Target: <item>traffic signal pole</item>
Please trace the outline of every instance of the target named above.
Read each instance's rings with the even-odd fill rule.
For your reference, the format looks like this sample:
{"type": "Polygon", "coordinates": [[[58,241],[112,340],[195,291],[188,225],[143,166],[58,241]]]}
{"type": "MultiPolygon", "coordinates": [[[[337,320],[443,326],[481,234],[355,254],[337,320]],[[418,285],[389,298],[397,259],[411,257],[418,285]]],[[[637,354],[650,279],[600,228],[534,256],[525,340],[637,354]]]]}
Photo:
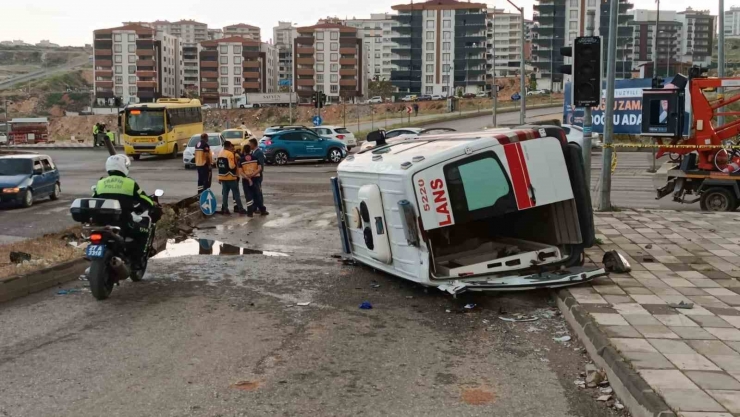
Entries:
{"type": "MultiPolygon", "coordinates": [[[[584,110],[583,133],[583,147],[582,152],[584,161],[585,181],[590,190],[591,170],[592,126],[592,106],[585,106],[584,110]]],[[[593,36],[594,28],[595,11],[590,9],[587,13],[586,36],[593,36]]],[[[572,83],[571,88],[571,93],[575,87],[572,83]]]]}
{"type": "Polygon", "coordinates": [[[599,211],[610,211],[612,208],[610,199],[611,187],[612,183],[611,172],[613,149],[612,147],[614,131],[614,123],[613,119],[614,109],[614,96],[616,64],[616,46],[618,33],[617,22],[619,0],[610,0],[609,29],[607,69],[606,104],[604,128],[604,140],[603,157],[601,175],[601,186],[599,204],[599,211]]]}

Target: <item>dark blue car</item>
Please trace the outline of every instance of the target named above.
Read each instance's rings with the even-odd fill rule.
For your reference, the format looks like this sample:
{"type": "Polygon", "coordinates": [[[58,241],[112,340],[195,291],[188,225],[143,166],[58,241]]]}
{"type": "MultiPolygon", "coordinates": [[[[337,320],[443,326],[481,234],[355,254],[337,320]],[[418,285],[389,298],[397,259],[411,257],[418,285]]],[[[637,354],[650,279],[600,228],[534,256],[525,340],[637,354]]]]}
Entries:
{"type": "Polygon", "coordinates": [[[338,140],[318,136],[315,132],[302,128],[296,129],[287,129],[269,133],[262,138],[259,145],[264,151],[267,162],[271,164],[284,165],[291,161],[305,159],[313,159],[326,160],[338,164],[347,154],[346,144],[338,140]]]}
{"type": "Polygon", "coordinates": [[[0,156],[0,204],[16,204],[26,207],[30,207],[34,201],[47,197],[55,200],[59,198],[61,194],[59,171],[49,156],[33,154],[21,154],[17,155],[6,155],[0,156]]]}

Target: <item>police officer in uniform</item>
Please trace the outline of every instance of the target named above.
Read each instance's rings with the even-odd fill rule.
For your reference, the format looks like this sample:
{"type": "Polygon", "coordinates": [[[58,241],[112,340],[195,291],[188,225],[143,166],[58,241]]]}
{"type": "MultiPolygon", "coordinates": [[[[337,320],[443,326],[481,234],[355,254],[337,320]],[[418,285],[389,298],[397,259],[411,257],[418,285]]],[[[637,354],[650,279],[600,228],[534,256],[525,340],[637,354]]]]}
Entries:
{"type": "MultiPolygon", "coordinates": [[[[105,134],[108,140],[110,141],[111,145],[115,145],[115,134],[108,129],[106,129],[106,133],[105,134]]],[[[104,144],[103,146],[105,146],[104,144]]]]}
{"type": "Polygon", "coordinates": [[[202,133],[200,139],[200,140],[195,147],[195,162],[198,178],[198,196],[206,189],[210,189],[212,180],[212,170],[211,168],[213,164],[212,157],[212,153],[208,142],[209,138],[207,133],[202,133]]]}
{"type": "Polygon", "coordinates": [[[228,197],[231,192],[237,208],[237,214],[247,214],[247,211],[243,208],[239,188],[238,166],[236,162],[236,158],[234,152],[234,145],[229,141],[225,141],[223,150],[220,153],[217,160],[218,173],[219,173],[218,179],[222,186],[222,214],[227,216],[231,214],[228,208],[228,197]]]}
{"type": "Polygon", "coordinates": [[[93,146],[96,147],[98,146],[98,135],[100,127],[100,126],[99,122],[94,125],[92,130],[93,132],[93,146]]]}
{"type": "Polygon", "coordinates": [[[119,201],[122,209],[121,224],[125,236],[135,239],[130,248],[132,252],[132,263],[138,266],[144,255],[142,252],[147,244],[148,236],[148,224],[144,225],[134,223],[131,216],[135,207],[140,205],[141,210],[149,210],[150,216],[155,223],[161,216],[161,210],[138,185],[135,180],[128,177],[130,165],[130,161],[127,156],[118,154],[109,157],[106,163],[106,170],[109,176],[99,180],[93,194],[94,198],[114,199],[119,201]]]}

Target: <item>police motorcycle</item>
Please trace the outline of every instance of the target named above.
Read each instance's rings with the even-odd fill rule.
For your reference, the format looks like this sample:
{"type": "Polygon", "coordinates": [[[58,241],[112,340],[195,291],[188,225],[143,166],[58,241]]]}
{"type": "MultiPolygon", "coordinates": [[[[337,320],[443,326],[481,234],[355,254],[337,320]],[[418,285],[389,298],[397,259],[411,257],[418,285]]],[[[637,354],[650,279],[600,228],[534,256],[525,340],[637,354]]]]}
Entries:
{"type": "Polygon", "coordinates": [[[154,255],[153,242],[156,230],[156,223],[160,216],[159,199],[165,192],[159,189],[150,197],[155,204],[155,209],[159,213],[152,213],[138,205],[131,214],[132,226],[140,227],[142,232],[146,229],[148,236],[142,258],[136,262],[132,259],[135,242],[133,238],[125,236],[120,225],[130,220],[122,218],[123,211],[119,201],[110,199],[92,198],[82,198],[74,200],[70,210],[74,221],[83,223],[82,234],[90,242],[86,249],[86,258],[92,263],[86,272],[92,294],[98,300],[104,300],[109,297],[115,285],[128,278],[135,282],[141,281],[145,273],[149,258],[154,255]]]}

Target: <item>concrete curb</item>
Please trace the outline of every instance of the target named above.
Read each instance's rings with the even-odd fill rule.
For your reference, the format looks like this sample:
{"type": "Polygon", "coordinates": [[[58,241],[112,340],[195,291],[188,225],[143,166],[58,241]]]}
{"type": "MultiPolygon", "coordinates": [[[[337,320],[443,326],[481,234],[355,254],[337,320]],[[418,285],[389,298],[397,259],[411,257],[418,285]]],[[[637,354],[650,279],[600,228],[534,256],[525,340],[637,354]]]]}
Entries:
{"type": "MultiPolygon", "coordinates": [[[[29,295],[43,290],[75,280],[84,272],[88,265],[88,261],[84,258],[80,258],[40,270],[31,272],[25,275],[20,275],[4,278],[0,278],[0,303],[29,295]]],[[[179,214],[197,201],[197,197],[193,196],[182,200],[176,203],[170,204],[179,214]]],[[[181,219],[186,222],[195,219],[196,224],[201,215],[200,208],[187,212],[183,212],[181,219]]],[[[167,238],[155,240],[153,244],[156,247],[166,244],[167,238]]]]}
{"type": "Polygon", "coordinates": [[[80,258],[25,275],[21,275],[4,278],[0,278],[0,303],[12,300],[18,298],[58,285],[77,279],[83,273],[87,267],[87,262],[84,258],[80,258]]]}
{"type": "Polygon", "coordinates": [[[563,315],[585,346],[596,366],[603,369],[607,373],[610,384],[619,398],[634,417],[677,417],[664,401],[630,365],[610,343],[608,337],[601,330],[592,318],[570,293],[567,289],[557,291],[557,303],[563,315]]]}

